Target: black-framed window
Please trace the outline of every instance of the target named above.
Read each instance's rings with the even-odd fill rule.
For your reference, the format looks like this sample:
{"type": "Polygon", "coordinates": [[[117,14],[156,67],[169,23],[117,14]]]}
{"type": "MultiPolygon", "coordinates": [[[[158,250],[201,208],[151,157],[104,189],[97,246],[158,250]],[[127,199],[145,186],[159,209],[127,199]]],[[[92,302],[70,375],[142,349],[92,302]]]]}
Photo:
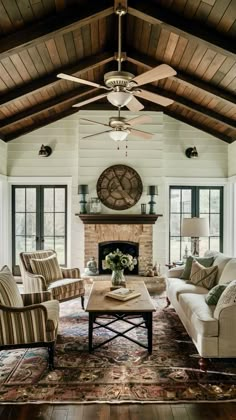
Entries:
{"type": "Polygon", "coordinates": [[[199,247],[199,251],[202,256],[207,249],[223,251],[223,187],[211,186],[212,187],[194,186],[170,186],[169,195],[169,261],[177,261],[182,260],[184,256],[190,252],[191,248],[190,238],[181,237],[181,226],[183,218],[194,217],[207,217],[209,221],[210,233],[209,237],[200,238],[199,247]]]}
{"type": "Polygon", "coordinates": [[[18,186],[12,186],[12,262],[14,274],[19,274],[19,254],[20,252],[44,249],[54,249],[57,253],[59,262],[62,266],[66,264],[67,250],[67,186],[63,185],[45,185],[41,186],[22,185],[18,186]]]}

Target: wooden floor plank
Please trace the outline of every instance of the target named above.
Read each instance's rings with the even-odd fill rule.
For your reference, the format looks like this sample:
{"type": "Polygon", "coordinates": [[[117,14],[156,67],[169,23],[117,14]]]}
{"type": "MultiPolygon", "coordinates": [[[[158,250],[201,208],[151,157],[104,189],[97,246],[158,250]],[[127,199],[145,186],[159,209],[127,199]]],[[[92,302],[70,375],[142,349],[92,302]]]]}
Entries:
{"type": "Polygon", "coordinates": [[[217,420],[236,420],[236,403],[225,402],[227,403],[216,403],[162,404],[83,404],[60,405],[40,404],[8,405],[0,405],[0,420],[79,420],[155,420],[208,420],[212,419],[217,420]]]}

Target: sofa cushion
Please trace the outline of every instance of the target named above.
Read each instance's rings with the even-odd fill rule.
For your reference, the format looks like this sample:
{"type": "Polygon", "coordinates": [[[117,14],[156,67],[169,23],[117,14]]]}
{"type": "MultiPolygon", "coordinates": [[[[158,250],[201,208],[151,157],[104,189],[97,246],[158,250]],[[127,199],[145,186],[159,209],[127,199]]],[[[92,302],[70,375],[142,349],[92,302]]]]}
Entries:
{"type": "Polygon", "coordinates": [[[193,326],[198,333],[206,337],[213,337],[218,336],[218,320],[214,318],[213,314],[215,306],[210,306],[206,304],[205,299],[205,295],[193,294],[189,293],[185,293],[180,295],[179,299],[181,307],[186,317],[193,326]]]}
{"type": "Polygon", "coordinates": [[[56,256],[54,255],[49,256],[49,257],[42,259],[31,258],[30,262],[33,274],[37,274],[42,275],[45,279],[48,285],[52,282],[63,278],[62,273],[56,256]]]}
{"type": "Polygon", "coordinates": [[[208,291],[206,288],[198,286],[188,283],[184,280],[177,278],[172,278],[168,279],[168,277],[166,280],[168,292],[168,296],[171,302],[173,298],[179,300],[179,295],[185,293],[191,293],[202,294],[206,295],[208,291]]]}
{"type": "Polygon", "coordinates": [[[192,266],[193,259],[197,261],[205,267],[211,267],[214,261],[214,257],[197,257],[189,256],[186,261],[185,267],[183,272],[180,278],[182,279],[189,280],[192,266]]]}
{"type": "Polygon", "coordinates": [[[205,298],[207,304],[210,305],[215,305],[217,304],[220,297],[223,292],[227,286],[228,285],[219,284],[215,286],[210,290],[209,291],[205,298]]]}
{"type": "Polygon", "coordinates": [[[225,308],[227,308],[231,306],[236,305],[236,280],[232,280],[227,286],[220,297],[220,298],[215,308],[214,315],[214,317],[218,319],[221,311],[225,308]]]}
{"type": "Polygon", "coordinates": [[[7,266],[4,266],[0,271],[0,304],[3,305],[13,307],[22,307],[24,306],[23,301],[18,288],[15,280],[10,270],[7,266]]]}
{"type": "Polygon", "coordinates": [[[231,258],[226,264],[222,272],[221,276],[219,280],[219,284],[223,284],[230,283],[231,281],[236,279],[236,258],[231,258]]]}
{"type": "Polygon", "coordinates": [[[218,268],[217,266],[210,267],[206,268],[198,262],[194,260],[192,264],[192,265],[189,282],[196,285],[197,286],[202,286],[208,289],[211,289],[214,285],[216,280],[216,276],[218,268]]]}

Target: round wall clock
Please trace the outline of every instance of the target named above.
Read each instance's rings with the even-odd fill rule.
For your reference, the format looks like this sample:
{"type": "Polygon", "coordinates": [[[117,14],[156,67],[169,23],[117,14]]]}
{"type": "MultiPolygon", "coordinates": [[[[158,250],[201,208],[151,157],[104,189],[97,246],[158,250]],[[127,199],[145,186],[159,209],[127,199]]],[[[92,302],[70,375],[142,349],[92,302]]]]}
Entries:
{"type": "Polygon", "coordinates": [[[124,210],[130,208],[136,204],[142,195],[143,187],[141,179],[138,173],[134,169],[130,167],[125,165],[120,164],[118,165],[114,165],[110,167],[103,171],[99,178],[97,182],[97,194],[103,204],[107,207],[114,210],[124,210]]]}

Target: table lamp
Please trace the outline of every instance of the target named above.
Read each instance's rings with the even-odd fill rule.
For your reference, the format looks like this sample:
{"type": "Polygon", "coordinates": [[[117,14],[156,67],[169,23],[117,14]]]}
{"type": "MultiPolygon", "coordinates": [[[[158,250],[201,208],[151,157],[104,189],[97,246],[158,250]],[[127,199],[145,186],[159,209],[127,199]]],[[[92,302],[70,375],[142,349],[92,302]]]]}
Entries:
{"type": "Polygon", "coordinates": [[[183,237],[191,237],[192,243],[192,255],[194,256],[198,256],[199,254],[199,237],[205,237],[209,236],[209,222],[208,218],[202,218],[194,217],[192,218],[185,218],[182,220],[181,235],[183,237]]]}

